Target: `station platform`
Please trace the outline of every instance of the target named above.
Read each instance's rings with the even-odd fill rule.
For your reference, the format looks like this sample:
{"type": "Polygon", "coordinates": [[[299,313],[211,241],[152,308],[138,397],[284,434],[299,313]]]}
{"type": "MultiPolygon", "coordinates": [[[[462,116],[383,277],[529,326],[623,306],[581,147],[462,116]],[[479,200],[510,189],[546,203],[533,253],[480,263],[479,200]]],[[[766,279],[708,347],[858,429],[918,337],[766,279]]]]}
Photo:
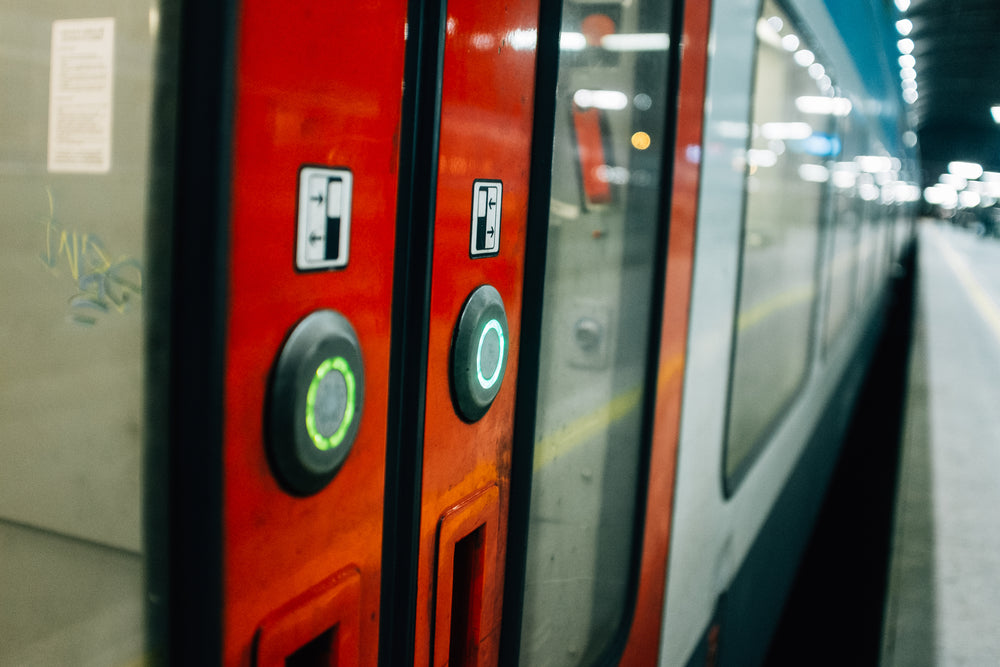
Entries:
{"type": "Polygon", "coordinates": [[[925,219],[920,225],[918,296],[905,411],[880,661],[885,666],[954,665],[1000,665],[1000,238],[980,238],[972,231],[925,219]]]}

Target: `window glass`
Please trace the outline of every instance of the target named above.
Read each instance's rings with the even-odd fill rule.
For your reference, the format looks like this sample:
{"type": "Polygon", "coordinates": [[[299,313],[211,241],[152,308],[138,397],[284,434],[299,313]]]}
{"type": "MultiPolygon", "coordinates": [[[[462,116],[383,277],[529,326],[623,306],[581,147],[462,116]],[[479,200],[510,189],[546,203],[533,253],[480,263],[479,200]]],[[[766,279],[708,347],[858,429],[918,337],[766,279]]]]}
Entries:
{"type": "Polygon", "coordinates": [[[643,404],[650,351],[651,298],[660,215],[662,162],[668,151],[666,93],[670,6],[667,2],[595,3],[564,2],[559,72],[535,438],[535,452],[520,656],[525,665],[572,665],[595,661],[612,641],[627,615],[639,482],[643,404]]]}
{"type": "Polygon", "coordinates": [[[853,283],[857,270],[856,247],[860,224],[859,210],[860,202],[856,194],[857,169],[855,163],[842,161],[833,166],[831,195],[833,200],[832,213],[829,297],[824,335],[824,347],[828,348],[846,322],[854,301],[853,283]]]}
{"type": "Polygon", "coordinates": [[[887,274],[887,260],[889,252],[889,237],[892,212],[892,204],[888,202],[886,198],[891,196],[892,188],[887,186],[882,189],[882,200],[879,206],[878,215],[875,261],[876,266],[875,275],[875,286],[881,285],[887,274]]]}
{"type": "Polygon", "coordinates": [[[790,402],[806,376],[809,362],[812,313],[816,294],[816,274],[819,226],[832,158],[839,152],[839,141],[834,132],[834,119],[847,111],[847,101],[835,95],[830,77],[805,37],[775,3],[765,2],[757,27],[758,41],[752,114],[752,136],[747,154],[746,200],[725,465],[727,484],[731,489],[751,461],[753,453],[790,402]]]}
{"type": "Polygon", "coordinates": [[[4,101],[0,137],[0,192],[4,243],[0,249],[0,529],[0,664],[135,664],[143,655],[143,562],[140,523],[140,468],[142,435],[144,251],[149,137],[154,60],[159,15],[157,2],[70,2],[66,0],[7,0],[0,11],[0,89],[4,101]]]}
{"type": "Polygon", "coordinates": [[[871,296],[875,286],[877,266],[877,252],[879,229],[879,218],[881,211],[877,201],[879,192],[875,183],[874,175],[863,172],[858,176],[862,188],[872,188],[871,194],[860,193],[863,200],[863,218],[861,222],[858,250],[859,256],[859,271],[857,283],[858,294],[856,299],[859,304],[867,303],[871,296]]]}

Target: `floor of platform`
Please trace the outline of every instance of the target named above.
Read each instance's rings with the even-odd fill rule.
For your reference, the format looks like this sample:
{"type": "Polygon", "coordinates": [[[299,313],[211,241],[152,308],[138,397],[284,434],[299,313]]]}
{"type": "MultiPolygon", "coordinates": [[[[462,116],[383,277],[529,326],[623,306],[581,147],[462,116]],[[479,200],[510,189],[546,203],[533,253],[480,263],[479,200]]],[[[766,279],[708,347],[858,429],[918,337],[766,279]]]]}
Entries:
{"type": "Polygon", "coordinates": [[[882,665],[1000,665],[1000,239],[978,238],[971,232],[927,221],[921,225],[917,316],[911,361],[882,649],[882,665]]]}

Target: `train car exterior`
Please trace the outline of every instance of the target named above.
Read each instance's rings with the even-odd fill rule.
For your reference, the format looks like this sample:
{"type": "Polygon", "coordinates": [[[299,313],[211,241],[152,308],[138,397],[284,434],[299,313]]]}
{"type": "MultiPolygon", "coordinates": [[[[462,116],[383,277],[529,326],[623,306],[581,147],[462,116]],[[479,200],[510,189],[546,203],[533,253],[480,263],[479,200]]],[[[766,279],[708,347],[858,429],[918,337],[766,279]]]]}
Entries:
{"type": "Polygon", "coordinates": [[[683,664],[692,653],[714,651],[723,662],[752,665],[762,660],[788,590],[838,454],[840,442],[884,320],[891,268],[905,258],[919,179],[895,73],[882,66],[884,33],[873,48],[867,26],[880,25],[878,3],[757,2],[713,2],[712,43],[718,46],[709,61],[699,210],[669,575],[661,651],[664,664],[683,664]],[[712,629],[712,642],[694,639],[712,629]]]}
{"type": "Polygon", "coordinates": [[[887,42],[888,9],[878,0],[515,0],[502,4],[447,2],[284,3],[271,0],[70,4],[4,0],[0,60],[10,112],[2,130],[7,243],[0,257],[3,348],[0,366],[0,664],[454,665],[751,664],[762,662],[822,498],[910,242],[917,162],[887,42]]]}

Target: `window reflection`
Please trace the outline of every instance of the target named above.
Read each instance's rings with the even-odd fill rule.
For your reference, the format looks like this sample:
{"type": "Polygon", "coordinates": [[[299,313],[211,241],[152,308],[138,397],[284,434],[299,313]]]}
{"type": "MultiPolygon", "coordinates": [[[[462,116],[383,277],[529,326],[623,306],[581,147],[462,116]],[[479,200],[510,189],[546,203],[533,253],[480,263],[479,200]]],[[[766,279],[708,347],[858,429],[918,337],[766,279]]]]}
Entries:
{"type": "Polygon", "coordinates": [[[812,315],[815,298],[819,225],[825,185],[830,179],[829,161],[840,149],[832,119],[848,105],[824,93],[826,70],[793,29],[788,17],[772,2],[765,2],[757,28],[758,46],[750,145],[747,154],[746,198],[740,284],[725,463],[726,484],[731,490],[751,463],[755,450],[792,400],[806,376],[809,362],[812,315]]]}
{"type": "Polygon", "coordinates": [[[524,665],[575,665],[597,661],[624,625],[634,545],[641,440],[654,258],[659,227],[660,175],[665,152],[666,94],[669,8],[660,3],[636,2],[617,5],[564,4],[559,69],[535,440],[535,450],[520,656],[524,665]]]}

